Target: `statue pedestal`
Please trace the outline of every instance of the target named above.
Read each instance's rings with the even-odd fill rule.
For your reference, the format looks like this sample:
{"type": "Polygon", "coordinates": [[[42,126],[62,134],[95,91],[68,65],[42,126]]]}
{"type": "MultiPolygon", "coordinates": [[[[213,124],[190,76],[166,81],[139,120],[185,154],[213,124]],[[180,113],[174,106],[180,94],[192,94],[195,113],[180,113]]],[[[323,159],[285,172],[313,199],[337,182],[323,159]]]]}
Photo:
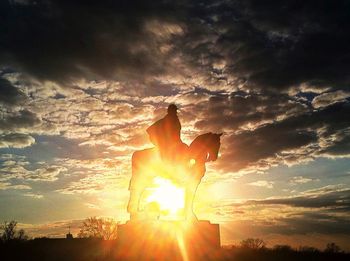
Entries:
{"type": "Polygon", "coordinates": [[[118,226],[118,244],[120,248],[121,257],[127,259],[135,259],[184,260],[192,259],[194,257],[208,256],[220,249],[220,233],[218,224],[212,224],[208,221],[196,221],[192,222],[176,221],[168,221],[157,220],[153,221],[130,221],[125,224],[118,226]]]}

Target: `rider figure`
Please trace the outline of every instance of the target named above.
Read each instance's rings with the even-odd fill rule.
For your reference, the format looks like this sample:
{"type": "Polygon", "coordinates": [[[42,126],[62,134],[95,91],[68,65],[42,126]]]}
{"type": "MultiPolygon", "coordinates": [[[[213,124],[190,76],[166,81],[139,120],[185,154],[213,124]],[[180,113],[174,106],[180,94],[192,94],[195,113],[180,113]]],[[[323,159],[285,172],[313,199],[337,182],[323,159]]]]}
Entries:
{"type": "Polygon", "coordinates": [[[183,160],[188,147],[188,146],[181,141],[180,133],[181,131],[181,125],[179,119],[177,115],[177,106],[173,104],[169,104],[167,111],[167,115],[150,126],[147,130],[149,136],[151,141],[159,150],[162,161],[174,164],[178,163],[183,160]]]}
{"type": "Polygon", "coordinates": [[[188,156],[188,146],[182,142],[180,137],[181,125],[177,115],[177,109],[176,105],[172,104],[168,106],[167,115],[150,126],[147,130],[150,140],[156,147],[156,149],[148,149],[134,153],[132,159],[132,175],[129,186],[130,193],[130,197],[128,205],[128,211],[130,214],[131,219],[135,219],[139,216],[138,207],[140,198],[146,183],[146,179],[148,179],[147,172],[143,174],[144,168],[147,168],[148,164],[155,160],[161,159],[162,163],[166,163],[166,171],[170,170],[171,179],[179,181],[185,177],[183,175],[187,173],[186,171],[176,171],[175,173],[171,172],[179,167],[182,168],[187,168],[188,156]],[[154,155],[155,150],[158,154],[154,155]]]}

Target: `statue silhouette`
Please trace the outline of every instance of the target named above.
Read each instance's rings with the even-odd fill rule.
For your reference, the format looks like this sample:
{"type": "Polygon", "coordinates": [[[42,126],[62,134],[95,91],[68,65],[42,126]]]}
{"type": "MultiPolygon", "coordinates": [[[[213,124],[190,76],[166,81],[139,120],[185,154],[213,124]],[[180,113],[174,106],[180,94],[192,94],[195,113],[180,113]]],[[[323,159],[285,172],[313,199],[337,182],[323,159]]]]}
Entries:
{"type": "Polygon", "coordinates": [[[167,115],[150,126],[147,130],[150,140],[156,147],[133,152],[132,158],[132,175],[129,186],[130,193],[130,197],[127,209],[130,214],[131,221],[140,217],[139,206],[141,196],[145,189],[151,185],[154,178],[161,174],[174,181],[181,184],[185,189],[185,219],[196,219],[193,209],[193,200],[198,186],[206,170],[205,163],[209,161],[214,161],[217,159],[220,146],[220,138],[221,134],[208,133],[198,136],[188,147],[181,139],[181,125],[177,115],[177,107],[172,103],[168,108],[167,115]],[[167,166],[160,170],[158,166],[167,166]]]}
{"type": "Polygon", "coordinates": [[[157,121],[153,124],[146,130],[149,135],[151,141],[155,146],[160,147],[164,145],[168,142],[176,143],[181,141],[180,135],[181,131],[181,124],[178,118],[177,113],[177,106],[173,104],[168,106],[167,115],[163,118],[157,121]]]}
{"type": "Polygon", "coordinates": [[[178,162],[185,159],[182,153],[186,153],[188,146],[182,142],[181,137],[181,125],[177,115],[177,106],[173,104],[168,106],[167,115],[153,124],[146,130],[149,136],[151,142],[158,148],[162,161],[172,164],[177,164],[181,162],[178,162]]]}

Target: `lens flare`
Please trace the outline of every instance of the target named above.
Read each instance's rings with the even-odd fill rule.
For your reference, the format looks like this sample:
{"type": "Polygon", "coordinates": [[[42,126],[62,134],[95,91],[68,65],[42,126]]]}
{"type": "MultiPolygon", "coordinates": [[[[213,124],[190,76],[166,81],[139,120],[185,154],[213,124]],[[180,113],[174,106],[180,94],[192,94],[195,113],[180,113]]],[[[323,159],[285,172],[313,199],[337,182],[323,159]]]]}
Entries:
{"type": "Polygon", "coordinates": [[[190,159],[189,164],[191,166],[195,165],[196,164],[196,160],[194,159],[190,159]]]}
{"type": "Polygon", "coordinates": [[[168,215],[173,216],[177,215],[184,207],[185,197],[185,193],[184,188],[182,188],[173,183],[171,180],[160,177],[156,177],[154,180],[154,187],[148,188],[147,191],[147,195],[145,199],[145,203],[153,203],[153,202],[157,203],[161,212],[166,212],[168,215]]]}

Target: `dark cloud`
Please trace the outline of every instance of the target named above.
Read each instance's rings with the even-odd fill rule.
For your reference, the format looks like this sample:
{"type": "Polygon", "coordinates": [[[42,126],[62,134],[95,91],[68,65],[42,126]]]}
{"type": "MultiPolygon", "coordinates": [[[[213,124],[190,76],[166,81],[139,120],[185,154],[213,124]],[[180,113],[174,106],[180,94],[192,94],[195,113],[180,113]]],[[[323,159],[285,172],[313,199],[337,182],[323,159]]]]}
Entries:
{"type": "Polygon", "coordinates": [[[279,158],[279,161],[290,160],[297,162],[308,157],[315,157],[325,155],[345,156],[350,154],[348,140],[349,134],[347,129],[350,125],[349,118],[343,116],[350,113],[350,103],[346,101],[333,104],[317,110],[313,109],[307,102],[301,102],[287,95],[259,94],[240,94],[234,93],[229,96],[214,96],[207,102],[203,103],[198,115],[203,119],[196,122],[196,128],[217,131],[223,130],[228,132],[224,139],[220,166],[227,170],[237,170],[257,163],[261,160],[275,159],[279,158]],[[322,140],[327,140],[328,143],[320,144],[322,140]]]}
{"type": "Polygon", "coordinates": [[[1,77],[0,78],[0,104],[11,105],[19,104],[25,100],[25,96],[19,89],[15,87],[7,80],[1,77]]]}
{"type": "Polygon", "coordinates": [[[159,1],[146,2],[138,0],[126,1],[69,1],[44,0],[40,1],[1,1],[2,31],[0,53],[2,64],[15,66],[37,78],[65,82],[77,78],[100,78],[107,79],[148,77],[177,69],[171,58],[180,56],[187,64],[207,75],[209,80],[225,81],[235,84],[243,84],[246,88],[283,89],[304,83],[314,86],[327,86],[337,89],[346,89],[350,82],[348,74],[350,67],[350,59],[349,52],[350,6],[347,0],[336,1],[326,0],[299,1],[275,0],[262,4],[258,0],[234,1],[159,1]],[[172,25],[179,25],[184,33],[177,37],[172,25]],[[167,48],[174,49],[169,52],[163,50],[167,48]]]}
{"type": "Polygon", "coordinates": [[[346,208],[350,208],[350,189],[344,189],[338,191],[334,190],[330,192],[326,193],[314,194],[309,195],[292,197],[288,198],[280,198],[260,200],[249,200],[242,205],[285,205],[294,207],[315,208],[328,208],[333,209],[342,208],[340,209],[346,208]]]}
{"type": "MultiPolygon", "coordinates": [[[[186,71],[194,84],[197,76],[208,81],[200,81],[196,90],[199,94],[214,82],[220,90],[224,81],[226,93],[206,90],[204,98],[210,97],[209,101],[189,105],[187,109],[198,120],[194,126],[199,130],[225,131],[229,134],[224,138],[222,163],[231,171],[240,169],[263,160],[273,158],[297,160],[306,156],[335,155],[340,156],[348,154],[348,135],[345,130],[350,126],[349,120],[345,117],[349,112],[348,92],[344,91],[349,86],[350,52],[349,43],[350,7],[347,1],[281,1],[273,0],[263,4],[256,0],[236,1],[156,1],[64,1],[49,0],[45,1],[2,1],[0,10],[3,32],[0,43],[0,59],[3,66],[11,66],[37,79],[54,81],[65,84],[81,78],[92,79],[122,80],[112,100],[118,102],[120,93],[126,97],[143,96],[150,98],[138,101],[159,104],[158,100],[149,97],[163,96],[168,97],[180,92],[181,81],[174,80],[179,86],[152,77],[166,73],[175,74],[186,71]],[[326,93],[301,89],[301,85],[307,88],[328,88],[326,93]],[[303,95],[295,95],[300,91],[310,91],[303,95]],[[320,145],[320,140],[327,140],[326,145],[320,145]],[[295,152],[308,147],[308,151],[295,152]]],[[[32,127],[39,122],[38,116],[26,110],[1,120],[1,129],[9,131],[20,128],[32,127]]],[[[2,95],[16,100],[19,92],[5,80],[6,91],[2,95]]],[[[87,90],[87,94],[98,94],[98,90],[87,90]]]]}
{"type": "Polygon", "coordinates": [[[136,0],[128,1],[70,1],[41,0],[21,2],[11,1],[2,1],[0,5],[2,21],[1,26],[2,30],[0,56],[3,65],[13,66],[27,73],[36,78],[44,80],[52,80],[63,83],[68,83],[75,78],[95,78],[112,79],[124,77],[131,78],[144,75],[154,75],[166,70],[166,60],[160,49],[161,44],[173,35],[170,27],[178,18],[180,14],[177,6],[181,6],[181,1],[176,4],[170,3],[173,1],[156,1],[148,2],[136,0]],[[166,35],[161,35],[164,31],[166,35]]]}
{"type": "Polygon", "coordinates": [[[224,154],[222,158],[225,163],[225,168],[229,168],[237,170],[239,169],[258,162],[259,160],[266,159],[270,157],[274,157],[278,154],[286,150],[290,150],[305,146],[313,142],[317,141],[317,137],[315,133],[304,130],[296,131],[293,129],[285,129],[281,126],[268,125],[251,132],[247,132],[229,137],[226,141],[226,145],[231,149],[224,154]]]}
{"type": "Polygon", "coordinates": [[[30,129],[40,124],[41,123],[41,119],[34,113],[30,111],[26,110],[22,110],[17,113],[11,114],[6,117],[4,117],[0,118],[0,131],[5,132],[10,132],[25,129],[30,129]]]}
{"type": "Polygon", "coordinates": [[[320,213],[309,213],[297,214],[293,216],[285,218],[277,218],[273,224],[269,226],[262,227],[262,231],[266,233],[278,233],[287,235],[296,234],[307,234],[311,233],[330,234],[341,234],[350,235],[350,222],[348,216],[340,216],[330,215],[326,213],[318,212],[320,213]]]}
{"type": "Polygon", "coordinates": [[[345,92],[340,90],[341,91],[327,92],[322,94],[315,97],[312,101],[312,103],[315,108],[324,107],[334,103],[342,101],[346,101],[347,98],[350,97],[350,93],[349,92],[345,92]]]}
{"type": "Polygon", "coordinates": [[[347,0],[334,2],[330,0],[296,1],[284,1],[274,0],[266,3],[256,0],[246,1],[224,1],[218,2],[206,1],[206,4],[193,6],[192,12],[193,16],[192,21],[197,21],[196,26],[190,26],[186,39],[187,53],[191,62],[197,66],[204,65],[213,75],[217,74],[215,63],[224,62],[225,66],[221,70],[220,79],[224,76],[227,80],[232,74],[240,80],[236,83],[245,83],[247,88],[270,89],[277,90],[299,85],[305,83],[315,86],[324,86],[336,88],[348,88],[350,80],[347,72],[350,68],[350,60],[348,43],[350,39],[348,32],[350,28],[350,6],[347,0]],[[211,37],[203,37],[203,33],[208,35],[211,37]]]}
{"type": "Polygon", "coordinates": [[[208,102],[201,103],[201,104],[195,108],[199,111],[198,115],[201,120],[197,121],[195,126],[200,129],[204,129],[215,128],[225,130],[236,131],[243,128],[247,128],[249,123],[249,128],[256,128],[269,122],[271,123],[281,117],[294,116],[308,111],[307,104],[302,103],[296,99],[284,94],[279,94],[267,92],[263,93],[248,93],[240,91],[238,92],[233,92],[230,94],[212,94],[208,102]]]}
{"type": "Polygon", "coordinates": [[[23,148],[32,145],[35,141],[35,139],[29,135],[17,133],[11,133],[13,134],[4,135],[0,135],[0,148],[5,148],[9,147],[18,148],[23,148]]]}
{"type": "Polygon", "coordinates": [[[330,146],[326,148],[321,152],[332,156],[336,156],[349,155],[350,153],[350,136],[348,132],[344,132],[346,133],[341,133],[336,141],[330,146]]]}
{"type": "Polygon", "coordinates": [[[274,217],[272,221],[260,222],[255,222],[259,229],[265,233],[276,233],[289,235],[294,234],[306,234],[310,233],[331,234],[350,234],[349,226],[350,224],[349,218],[350,210],[350,189],[346,188],[342,188],[335,186],[327,186],[318,189],[306,191],[301,195],[290,197],[286,197],[258,200],[250,200],[243,203],[232,204],[232,211],[235,212],[238,210],[242,211],[252,206],[256,207],[261,206],[264,211],[270,209],[272,214],[279,209],[285,214],[279,217],[274,217]]]}

